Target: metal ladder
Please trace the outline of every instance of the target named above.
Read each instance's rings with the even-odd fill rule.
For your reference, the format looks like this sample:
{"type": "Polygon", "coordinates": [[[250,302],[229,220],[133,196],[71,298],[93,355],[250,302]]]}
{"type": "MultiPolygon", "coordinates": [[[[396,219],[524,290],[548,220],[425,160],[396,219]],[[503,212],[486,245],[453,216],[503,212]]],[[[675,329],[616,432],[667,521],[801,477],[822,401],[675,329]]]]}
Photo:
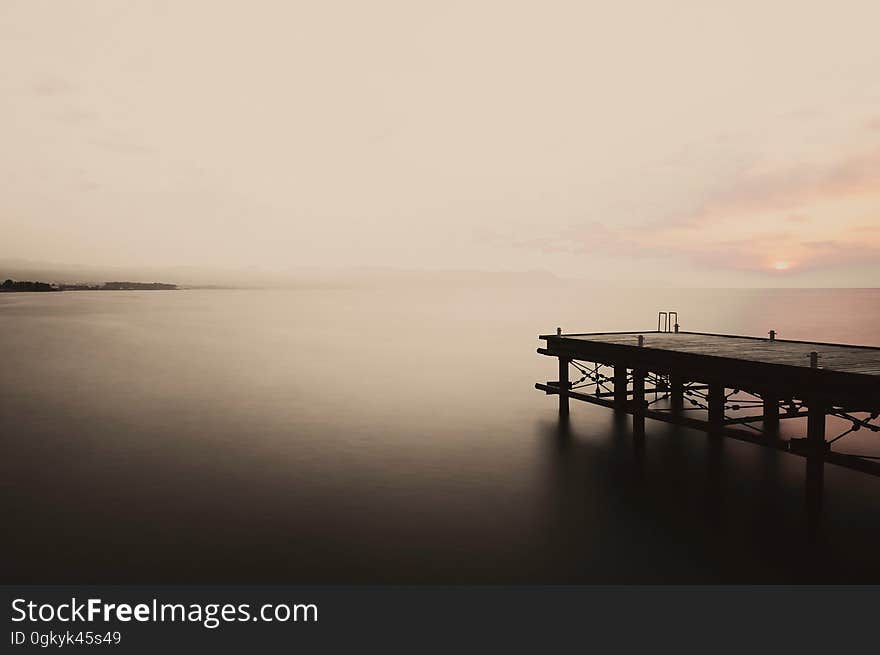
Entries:
{"type": "Polygon", "coordinates": [[[660,311],[658,314],[658,325],[657,332],[672,332],[679,333],[678,313],[676,311],[660,311]]]}

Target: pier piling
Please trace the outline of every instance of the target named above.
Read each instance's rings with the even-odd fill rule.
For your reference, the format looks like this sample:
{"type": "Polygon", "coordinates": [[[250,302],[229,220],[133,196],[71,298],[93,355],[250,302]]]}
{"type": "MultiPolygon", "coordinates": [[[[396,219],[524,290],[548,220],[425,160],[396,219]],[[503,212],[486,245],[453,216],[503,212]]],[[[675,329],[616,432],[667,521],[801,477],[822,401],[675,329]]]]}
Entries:
{"type": "MultiPolygon", "coordinates": [[[[818,515],[818,508],[820,508],[824,481],[824,467],[825,457],[828,446],[825,439],[827,406],[823,400],[818,398],[809,399],[808,409],[807,454],[806,477],[806,500],[808,511],[818,515]]],[[[813,530],[818,526],[812,526],[813,530]]]]}
{"type": "Polygon", "coordinates": [[[780,425],[779,412],[779,398],[772,393],[768,392],[761,393],[762,403],[762,421],[764,434],[769,442],[775,442],[779,437],[779,429],[780,425]]]}
{"type": "Polygon", "coordinates": [[[558,374],[559,396],[559,414],[566,417],[569,413],[569,391],[570,387],[569,376],[569,367],[570,359],[563,357],[559,357],[559,370],[558,374]]]}
{"type": "Polygon", "coordinates": [[[673,414],[678,415],[682,414],[684,399],[684,380],[682,376],[673,374],[670,374],[670,403],[673,414]]]}
{"type": "Polygon", "coordinates": [[[724,423],[725,397],[725,389],[723,385],[717,382],[713,382],[709,384],[707,397],[708,403],[708,416],[710,431],[711,434],[717,436],[721,434],[724,423]]]}
{"type": "Polygon", "coordinates": [[[613,381],[613,389],[614,407],[616,411],[625,411],[628,398],[628,376],[627,369],[625,365],[618,364],[614,366],[613,381]]]}
{"type": "Polygon", "coordinates": [[[645,379],[647,376],[647,371],[643,369],[633,369],[633,397],[632,404],[633,428],[634,438],[638,441],[643,441],[645,434],[645,379]]]}

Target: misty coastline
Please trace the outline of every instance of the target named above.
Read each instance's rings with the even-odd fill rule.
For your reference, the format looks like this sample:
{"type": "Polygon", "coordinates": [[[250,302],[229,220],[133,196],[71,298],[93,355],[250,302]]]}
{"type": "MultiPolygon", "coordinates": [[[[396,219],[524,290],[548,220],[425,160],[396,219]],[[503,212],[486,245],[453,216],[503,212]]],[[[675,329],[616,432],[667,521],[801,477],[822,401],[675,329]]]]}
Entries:
{"type": "Polygon", "coordinates": [[[63,283],[6,279],[0,286],[0,292],[49,292],[72,291],[107,291],[130,290],[179,290],[178,285],[169,283],[149,282],[114,281],[101,284],[63,283]]]}

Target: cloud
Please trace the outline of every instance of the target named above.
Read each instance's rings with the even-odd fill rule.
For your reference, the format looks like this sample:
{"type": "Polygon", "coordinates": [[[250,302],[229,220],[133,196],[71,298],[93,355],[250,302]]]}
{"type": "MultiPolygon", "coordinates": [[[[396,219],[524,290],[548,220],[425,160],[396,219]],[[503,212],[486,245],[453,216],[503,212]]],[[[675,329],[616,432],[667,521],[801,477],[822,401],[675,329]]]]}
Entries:
{"type": "Polygon", "coordinates": [[[53,118],[60,123],[68,125],[76,125],[94,122],[97,118],[97,113],[93,111],[79,109],[74,107],[69,107],[53,114],[53,118]]]}
{"type": "Polygon", "coordinates": [[[880,204],[880,147],[821,164],[806,164],[744,171],[719,190],[706,195],[694,210],[662,220],[647,221],[637,226],[620,227],[593,220],[581,221],[548,236],[514,240],[514,245],[549,253],[593,254],[628,258],[679,257],[706,269],[763,271],[774,274],[859,265],[880,265],[880,224],[865,223],[864,204],[873,212],[880,204]]]}
{"type": "Polygon", "coordinates": [[[657,240],[669,239],[679,243],[679,251],[708,265],[767,270],[783,262],[786,270],[797,271],[880,262],[880,225],[854,236],[850,228],[853,221],[864,222],[863,214],[852,216],[866,204],[873,208],[880,204],[880,147],[822,164],[803,164],[773,169],[748,171],[725,188],[705,199],[695,212],[682,217],[671,229],[654,226],[653,233],[657,240]],[[727,225],[746,236],[736,242],[720,241],[717,235],[725,229],[727,225]],[[774,227],[788,225],[787,232],[774,232],[774,227]]]}
{"type": "Polygon", "coordinates": [[[46,77],[32,84],[31,90],[33,94],[39,96],[54,96],[70,94],[76,91],[76,86],[64,79],[59,77],[46,77]]]}
{"type": "Polygon", "coordinates": [[[681,224],[692,225],[703,225],[708,222],[738,217],[742,215],[775,211],[793,212],[817,202],[852,195],[875,192],[880,188],[880,147],[867,152],[856,154],[827,164],[804,164],[768,170],[754,169],[743,173],[741,177],[721,190],[709,196],[693,214],[682,218],[681,224]]]}
{"type": "Polygon", "coordinates": [[[580,253],[593,251],[597,249],[612,250],[631,244],[630,240],[620,232],[598,221],[584,221],[570,226],[561,231],[557,237],[540,237],[514,241],[514,246],[532,248],[545,252],[565,252],[580,253]]]}
{"type": "Polygon", "coordinates": [[[138,144],[114,138],[98,138],[90,140],[90,143],[100,148],[113,152],[136,155],[147,155],[156,152],[152,148],[138,144]]]}

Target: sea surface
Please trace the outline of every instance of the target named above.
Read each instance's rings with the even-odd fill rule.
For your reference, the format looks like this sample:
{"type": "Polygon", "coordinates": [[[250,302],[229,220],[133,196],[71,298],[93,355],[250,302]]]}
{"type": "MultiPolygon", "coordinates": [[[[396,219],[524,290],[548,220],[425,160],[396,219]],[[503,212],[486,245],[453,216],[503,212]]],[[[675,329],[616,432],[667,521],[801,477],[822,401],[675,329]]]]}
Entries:
{"type": "MultiPolygon", "coordinates": [[[[772,328],[783,338],[880,345],[880,289],[786,290],[605,289],[575,284],[460,284],[419,287],[29,293],[0,295],[0,485],[2,489],[2,581],[9,583],[375,583],[880,582],[880,478],[828,465],[818,531],[809,529],[802,458],[726,438],[719,444],[698,433],[648,420],[645,447],[634,446],[629,424],[604,408],[573,402],[570,422],[559,423],[556,399],[533,389],[534,382],[555,379],[555,360],[535,354],[540,333],[655,329],[657,310],[677,310],[682,329],[763,336],[772,328]]],[[[840,452],[879,452],[880,435],[864,430],[835,444],[840,452]]]]}

